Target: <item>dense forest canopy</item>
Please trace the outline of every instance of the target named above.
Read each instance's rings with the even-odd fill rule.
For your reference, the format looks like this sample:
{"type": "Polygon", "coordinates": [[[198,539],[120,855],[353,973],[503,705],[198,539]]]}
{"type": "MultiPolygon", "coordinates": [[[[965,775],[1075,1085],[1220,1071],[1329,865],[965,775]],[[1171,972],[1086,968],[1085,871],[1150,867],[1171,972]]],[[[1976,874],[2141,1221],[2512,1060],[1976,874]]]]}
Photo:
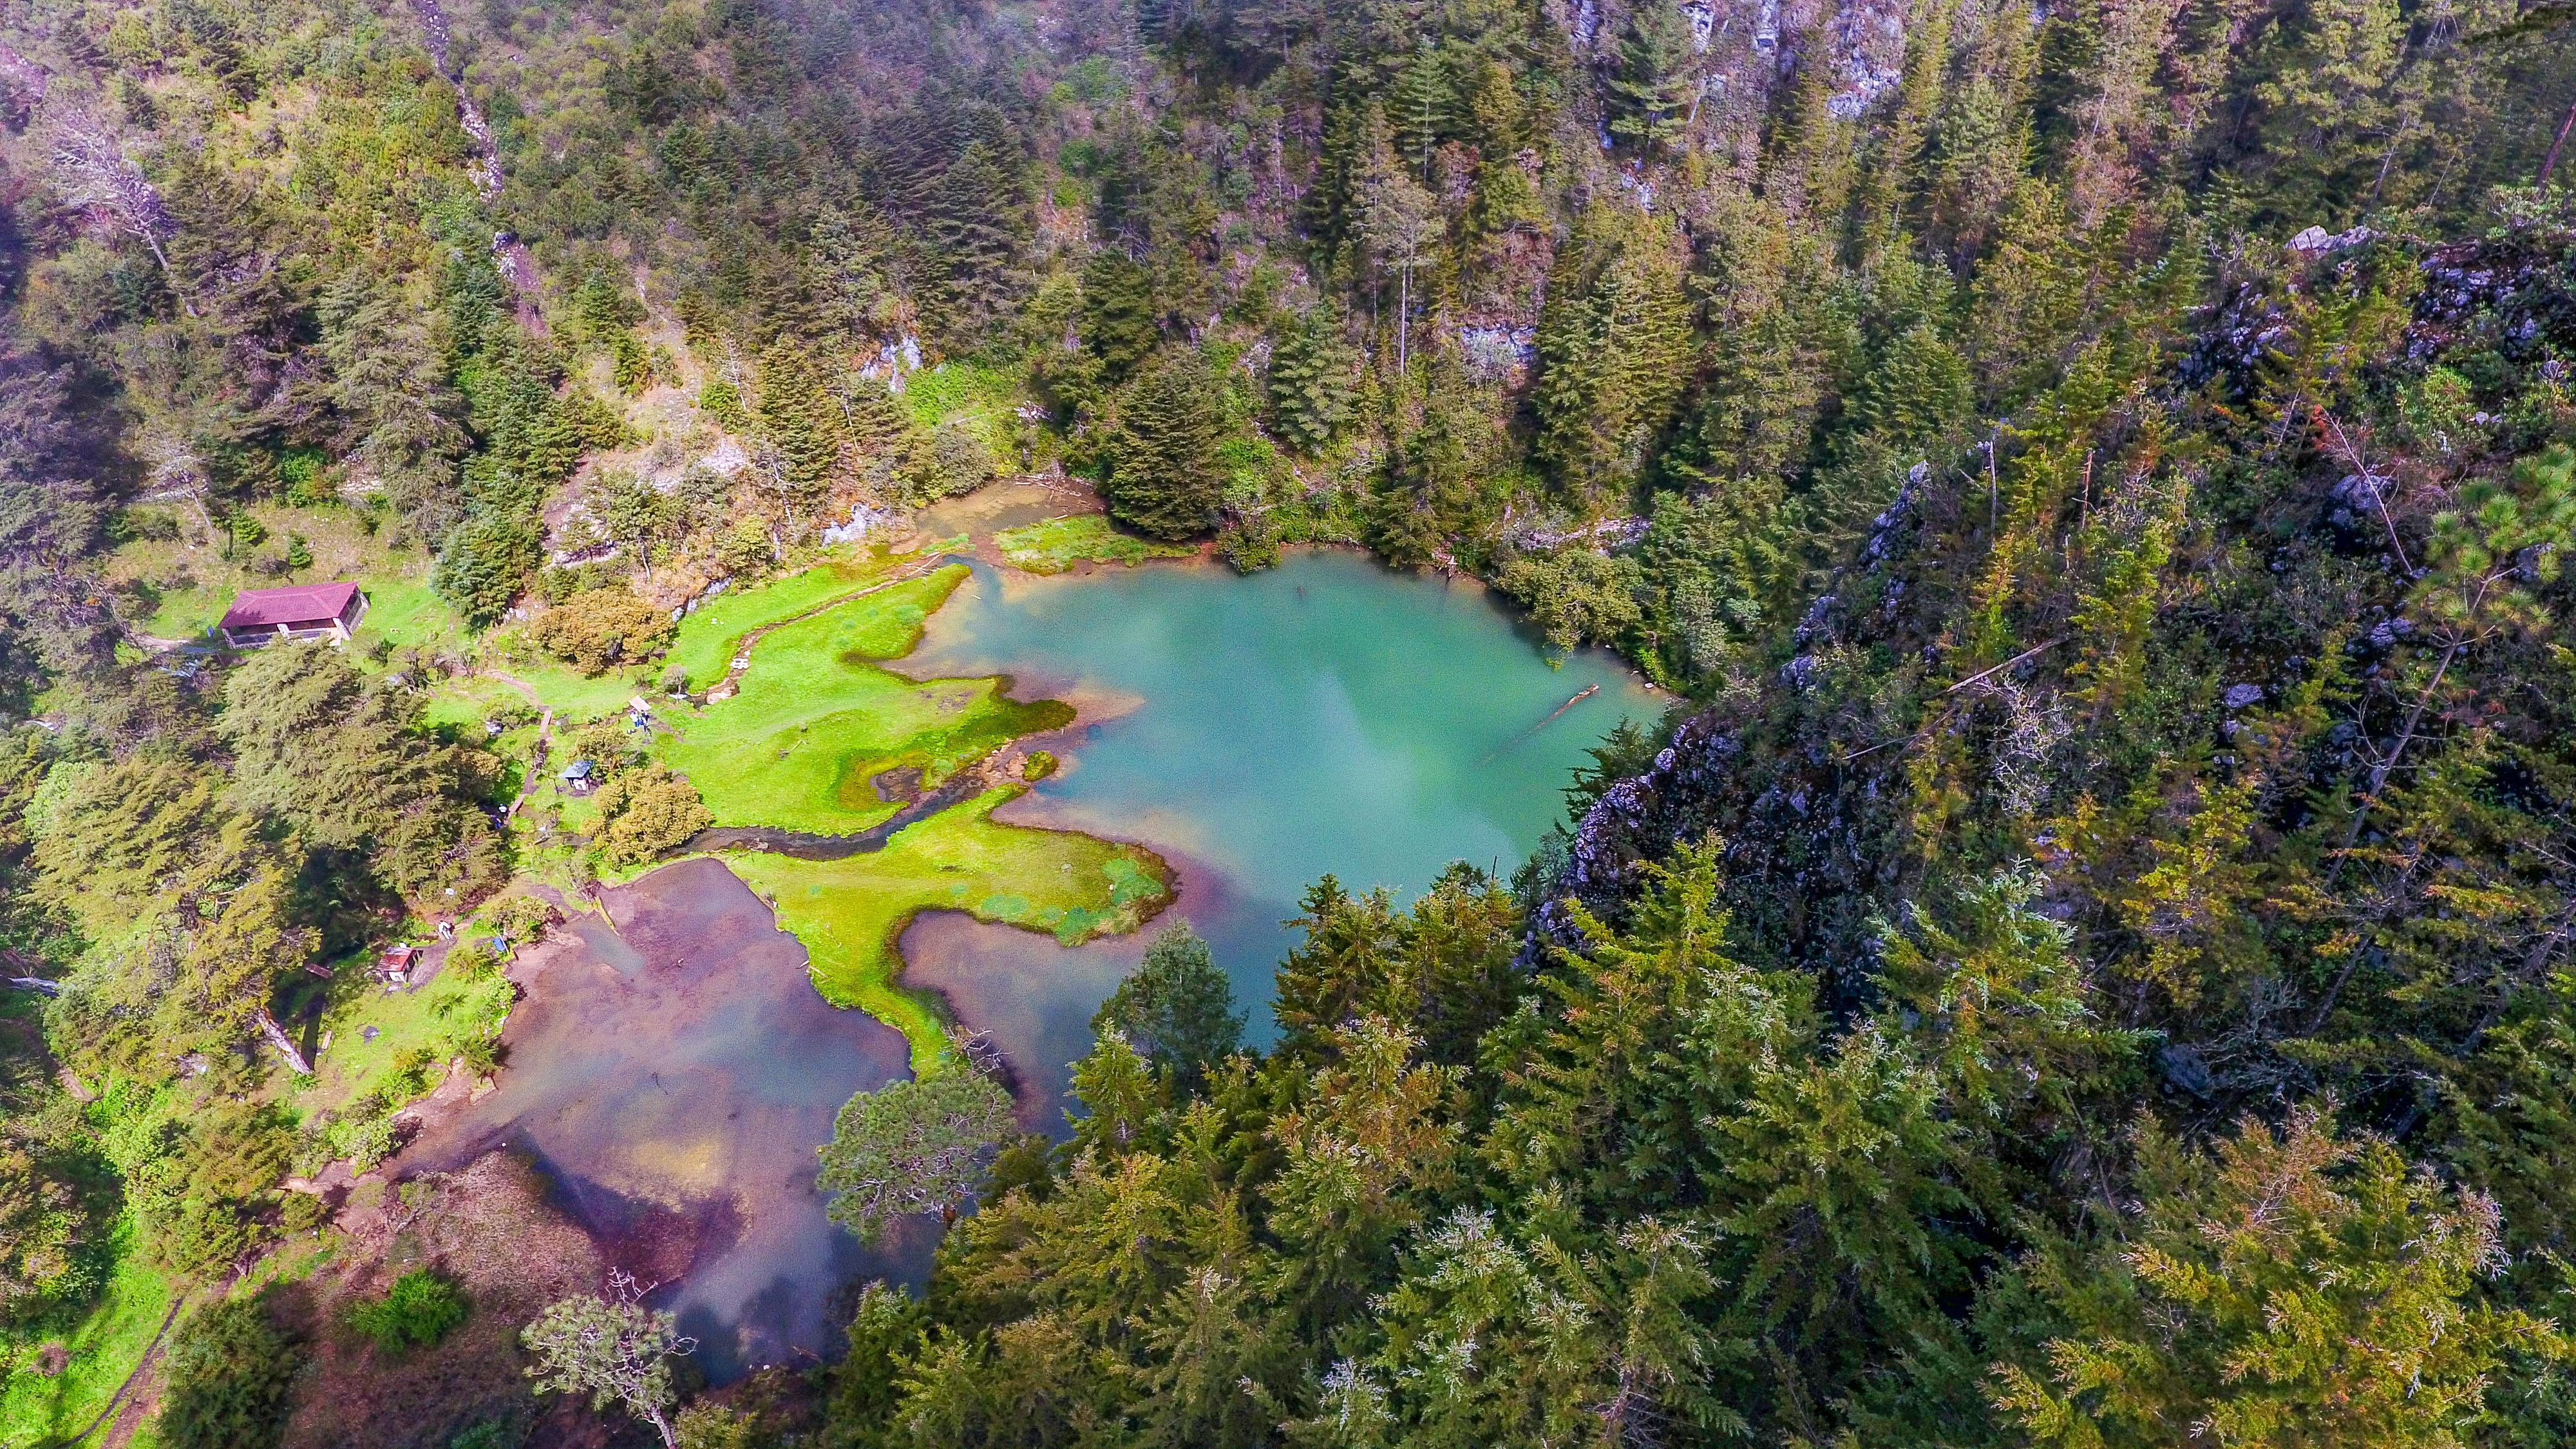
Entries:
{"type": "MultiPolygon", "coordinates": [[[[279,502],[354,520],[383,555],[429,558],[445,605],[593,673],[655,659],[672,607],[811,555],[823,532],[1025,472],[1087,479],[1123,524],[1258,568],[1309,542],[1490,580],[1563,648],[1612,646],[1681,701],[1660,727],[1604,741],[1551,842],[1506,882],[1461,866],[1416,903],[1320,881],[1278,979],[1276,1046],[1242,1052],[1185,941],[1104,1013],[1067,1140],[1006,1143],[918,1297],[873,1288],[800,1409],[692,1407],[671,1431],[702,1444],[2525,1445],[2568,1439],[2576,1054],[2576,11],[2522,0],[1392,0],[357,4],[352,0],[0,1],[0,943],[19,990],[0,1046],[0,1313],[20,1362],[90,1307],[122,1252],[210,1284],[316,1220],[289,1173],[383,1154],[400,1083],[327,1114],[291,1102],[308,965],[491,894],[513,871],[496,754],[423,718],[423,682],[458,660],[280,647],[238,663],[179,661],[146,628],[164,588],[111,566],[136,539],[184,539],[282,579],[312,564],[252,513],[279,502]]],[[[278,1330],[209,1308],[184,1354],[171,1443],[258,1443],[283,1414],[278,1330]]],[[[673,822],[628,830],[641,860],[704,823],[686,784],[637,775],[673,822]]],[[[600,1320],[659,1353],[651,1313],[598,1299],[600,1320]]]]}

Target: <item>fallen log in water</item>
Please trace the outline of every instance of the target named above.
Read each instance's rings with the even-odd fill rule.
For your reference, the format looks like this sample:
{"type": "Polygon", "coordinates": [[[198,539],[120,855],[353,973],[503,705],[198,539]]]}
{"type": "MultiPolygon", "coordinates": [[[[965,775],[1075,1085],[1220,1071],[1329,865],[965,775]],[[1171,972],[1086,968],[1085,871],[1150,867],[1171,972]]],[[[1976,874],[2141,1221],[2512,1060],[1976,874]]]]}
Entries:
{"type": "Polygon", "coordinates": [[[1575,706],[1599,691],[1601,685],[1593,684],[1578,692],[1540,721],[1486,754],[1478,763],[1487,763],[1538,733],[1575,706]]]}

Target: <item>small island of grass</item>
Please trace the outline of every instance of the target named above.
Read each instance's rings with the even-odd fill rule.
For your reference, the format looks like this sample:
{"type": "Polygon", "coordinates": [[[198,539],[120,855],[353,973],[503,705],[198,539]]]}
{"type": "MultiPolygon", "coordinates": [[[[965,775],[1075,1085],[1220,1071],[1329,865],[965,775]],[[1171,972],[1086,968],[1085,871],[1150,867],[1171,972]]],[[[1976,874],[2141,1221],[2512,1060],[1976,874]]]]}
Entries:
{"type": "Polygon", "coordinates": [[[1117,531],[1103,514],[1083,513],[1043,521],[995,534],[993,540],[1010,566],[1034,574],[1061,574],[1080,561],[1113,562],[1132,567],[1150,559],[1188,557],[1195,551],[1187,547],[1139,537],[1117,531]]]}

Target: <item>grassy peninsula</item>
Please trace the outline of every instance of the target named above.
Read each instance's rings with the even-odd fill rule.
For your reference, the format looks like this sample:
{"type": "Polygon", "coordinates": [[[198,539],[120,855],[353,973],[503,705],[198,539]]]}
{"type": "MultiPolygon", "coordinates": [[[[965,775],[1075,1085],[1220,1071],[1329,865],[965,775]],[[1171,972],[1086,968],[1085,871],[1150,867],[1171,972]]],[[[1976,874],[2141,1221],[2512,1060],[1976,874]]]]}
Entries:
{"type": "MultiPolygon", "coordinates": [[[[932,790],[1023,737],[1071,723],[1074,710],[1059,701],[1014,701],[999,678],[911,680],[881,666],[916,646],[928,615],[946,602],[969,571],[953,562],[918,571],[923,555],[875,553],[863,560],[833,559],[685,621],[673,653],[684,661],[716,660],[714,674],[747,657],[732,696],[711,701],[657,743],[658,760],[685,774],[717,822],[841,836],[882,824],[902,807],[874,783],[889,771],[918,770],[911,789],[932,790]]],[[[946,1048],[946,1014],[935,998],[900,986],[899,934],[924,909],[959,909],[990,922],[1052,933],[1068,945],[1134,928],[1168,897],[1163,864],[1149,850],[1074,833],[1005,825],[989,819],[995,808],[1027,787],[1015,768],[994,788],[897,831],[882,849],[825,862],[738,851],[724,857],[735,872],[778,906],[780,924],[805,942],[818,990],[837,1005],[864,1009],[906,1034],[918,1071],[946,1048]]]]}
{"type": "Polygon", "coordinates": [[[733,697],[713,702],[661,747],[661,759],[690,776],[720,824],[771,826],[831,835],[865,829],[893,814],[898,803],[882,798],[872,782],[881,773],[909,766],[921,771],[925,788],[1017,737],[1060,727],[1073,719],[1072,708],[1055,701],[1024,703],[1006,698],[999,679],[913,681],[877,665],[911,651],[929,613],[940,606],[968,574],[964,565],[950,564],[916,577],[893,579],[882,587],[775,629],[760,640],[733,697]]]}
{"type": "Polygon", "coordinates": [[[902,986],[897,940],[907,925],[924,910],[962,910],[979,920],[1053,934],[1066,946],[1135,929],[1169,897],[1162,862],[1148,850],[1075,833],[995,823],[989,815],[1020,788],[1005,786],[919,822],[896,834],[883,850],[825,862],[746,852],[727,856],[728,866],[777,906],[779,923],[807,945],[816,987],[833,1004],[865,1010],[906,1034],[918,1072],[947,1048],[945,1011],[935,997],[902,986]]]}

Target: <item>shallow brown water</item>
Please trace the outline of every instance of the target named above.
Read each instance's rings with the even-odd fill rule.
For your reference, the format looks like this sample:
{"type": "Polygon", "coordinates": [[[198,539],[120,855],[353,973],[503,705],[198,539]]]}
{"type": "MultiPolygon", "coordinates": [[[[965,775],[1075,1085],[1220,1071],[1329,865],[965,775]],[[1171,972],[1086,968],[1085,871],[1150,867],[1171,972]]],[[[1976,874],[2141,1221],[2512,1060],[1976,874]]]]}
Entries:
{"type": "Polygon", "coordinates": [[[944,499],[919,511],[914,525],[933,540],[964,533],[982,537],[1073,513],[1098,511],[1098,506],[1078,490],[1004,481],[960,497],[944,499]]]}
{"type": "Polygon", "coordinates": [[[829,1358],[839,1347],[834,1291],[852,1279],[883,1275],[917,1281],[926,1270],[933,1225],[926,1219],[899,1229],[882,1250],[867,1251],[825,1217],[814,1183],[817,1146],[830,1138],[834,1115],[849,1096],[905,1074],[904,1039],[860,1012],[833,1009],[811,987],[803,946],[775,928],[768,908],[718,861],[697,858],[601,892],[609,917],[577,916],[513,968],[526,990],[504,1033],[510,1061],[494,1093],[426,1131],[397,1164],[398,1173],[453,1169],[503,1145],[529,1153],[556,1183],[565,1207],[599,1238],[610,1261],[669,1283],[655,1298],[679,1312],[711,1375],[723,1379],[760,1364],[829,1358]]]}

